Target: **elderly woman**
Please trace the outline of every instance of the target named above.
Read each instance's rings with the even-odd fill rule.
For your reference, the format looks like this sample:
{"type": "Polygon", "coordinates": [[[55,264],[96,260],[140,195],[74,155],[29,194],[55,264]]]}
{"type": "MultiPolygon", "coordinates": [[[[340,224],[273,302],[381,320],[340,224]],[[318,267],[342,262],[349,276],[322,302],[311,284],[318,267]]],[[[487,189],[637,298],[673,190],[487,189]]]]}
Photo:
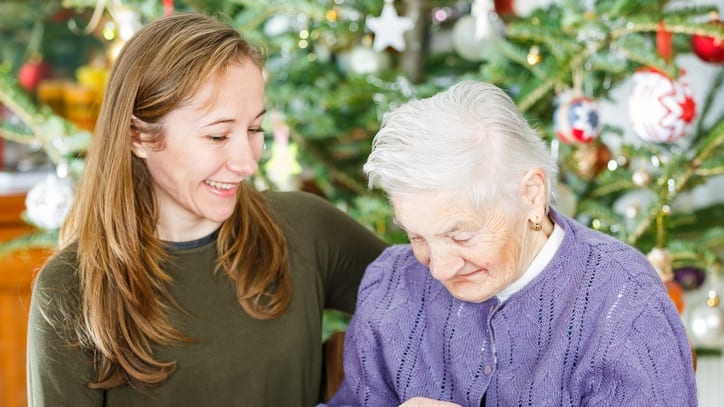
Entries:
{"type": "Polygon", "coordinates": [[[367,270],[358,295],[357,309],[345,338],[345,380],[330,405],[378,406],[453,406],[695,406],[697,402],[692,356],[684,327],[656,272],[641,253],[612,237],[596,232],[557,212],[552,206],[557,168],[542,139],[531,129],[506,93],[489,84],[466,80],[431,98],[409,102],[386,115],[365,168],[372,185],[380,186],[389,196],[398,225],[409,235],[410,244],[389,247],[367,270]]]}

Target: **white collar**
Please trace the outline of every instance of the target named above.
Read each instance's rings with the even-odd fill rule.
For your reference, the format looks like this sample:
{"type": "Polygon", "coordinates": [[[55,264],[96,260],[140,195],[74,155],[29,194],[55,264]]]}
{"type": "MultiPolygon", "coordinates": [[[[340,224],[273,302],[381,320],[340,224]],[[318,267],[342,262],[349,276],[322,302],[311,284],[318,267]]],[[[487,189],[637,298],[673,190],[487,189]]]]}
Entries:
{"type": "Polygon", "coordinates": [[[510,285],[502,290],[496,295],[501,303],[507,300],[509,297],[523,288],[542,272],[545,267],[551,260],[562,243],[563,239],[565,233],[563,229],[554,223],[554,229],[541,249],[529,266],[525,273],[510,285]]]}

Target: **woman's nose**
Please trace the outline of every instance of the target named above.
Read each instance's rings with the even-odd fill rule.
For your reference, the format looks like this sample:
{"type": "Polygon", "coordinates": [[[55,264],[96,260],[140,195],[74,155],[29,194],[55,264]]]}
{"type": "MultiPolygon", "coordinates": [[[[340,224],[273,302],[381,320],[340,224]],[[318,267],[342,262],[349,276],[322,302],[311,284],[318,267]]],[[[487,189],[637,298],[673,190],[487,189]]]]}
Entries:
{"type": "Polygon", "coordinates": [[[246,177],[253,175],[258,169],[258,161],[247,138],[239,137],[240,140],[230,145],[226,161],[226,167],[231,171],[246,177]]]}
{"type": "Polygon", "coordinates": [[[445,281],[455,276],[464,264],[462,257],[461,257],[449,249],[443,248],[430,250],[429,264],[428,266],[434,279],[441,281],[445,281]]]}

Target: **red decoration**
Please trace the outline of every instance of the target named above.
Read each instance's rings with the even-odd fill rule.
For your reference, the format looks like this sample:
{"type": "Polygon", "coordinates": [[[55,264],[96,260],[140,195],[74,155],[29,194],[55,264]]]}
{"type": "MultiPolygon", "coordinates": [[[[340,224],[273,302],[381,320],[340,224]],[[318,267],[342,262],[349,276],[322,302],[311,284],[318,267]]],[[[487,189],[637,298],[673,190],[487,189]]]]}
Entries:
{"type": "Polygon", "coordinates": [[[683,74],[678,80],[673,80],[663,73],[651,68],[638,70],[633,77],[634,85],[629,101],[629,112],[634,131],[638,136],[647,141],[658,142],[672,142],[687,134],[688,127],[693,121],[696,115],[696,104],[683,74]]]}
{"type": "Polygon", "coordinates": [[[676,307],[677,311],[681,314],[683,313],[685,305],[684,298],[684,291],[681,285],[675,280],[672,280],[664,282],[668,294],[670,298],[676,307]]]}
{"type": "Polygon", "coordinates": [[[174,5],[173,4],[173,0],[163,0],[163,4],[164,16],[168,16],[172,14],[173,14],[174,5]]]}
{"type": "Polygon", "coordinates": [[[20,69],[18,73],[18,80],[20,85],[29,92],[35,92],[38,85],[41,80],[49,78],[52,76],[52,67],[40,57],[33,57],[24,64],[20,69]]]}
{"type": "MultiPolygon", "coordinates": [[[[705,62],[721,64],[724,63],[724,38],[693,35],[691,38],[691,45],[694,53],[705,62]]],[[[713,24],[724,25],[724,21],[716,20],[708,23],[709,24],[713,24]]]]}
{"type": "Polygon", "coordinates": [[[500,16],[515,15],[515,11],[513,6],[514,0],[494,0],[494,6],[496,13],[500,15],[500,16]]]}
{"type": "Polygon", "coordinates": [[[589,143],[598,137],[601,131],[601,124],[599,118],[599,109],[596,100],[588,97],[574,97],[560,104],[554,113],[554,127],[557,135],[561,141],[567,144],[582,143],[589,143]]]}
{"type": "Polygon", "coordinates": [[[668,63],[670,63],[672,59],[673,50],[672,43],[673,39],[673,35],[670,31],[666,30],[665,25],[663,21],[661,21],[658,26],[657,32],[656,39],[657,50],[660,56],[668,63]]]}
{"type": "Polygon", "coordinates": [[[554,0],[493,0],[494,8],[497,14],[506,21],[517,17],[520,18],[528,18],[533,12],[533,11],[539,8],[547,8],[554,0]]]}

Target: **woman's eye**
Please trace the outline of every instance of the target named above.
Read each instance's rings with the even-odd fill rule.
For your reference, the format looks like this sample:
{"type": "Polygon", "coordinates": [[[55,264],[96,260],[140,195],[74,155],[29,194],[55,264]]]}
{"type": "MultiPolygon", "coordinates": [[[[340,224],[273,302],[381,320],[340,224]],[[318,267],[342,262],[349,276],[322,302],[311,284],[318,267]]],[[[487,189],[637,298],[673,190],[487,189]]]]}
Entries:
{"type": "Polygon", "coordinates": [[[408,236],[409,241],[415,243],[424,241],[423,240],[423,238],[419,236],[408,236]]]}
{"type": "Polygon", "coordinates": [[[247,131],[250,133],[265,133],[265,130],[261,127],[257,127],[255,128],[251,128],[247,131]]]}
{"type": "Polygon", "coordinates": [[[215,135],[211,136],[208,136],[209,140],[216,143],[221,142],[227,139],[228,137],[225,135],[215,135]]]}
{"type": "Polygon", "coordinates": [[[461,236],[456,236],[451,238],[455,243],[459,244],[463,244],[470,241],[472,238],[472,236],[466,235],[459,235],[461,236]]]}

